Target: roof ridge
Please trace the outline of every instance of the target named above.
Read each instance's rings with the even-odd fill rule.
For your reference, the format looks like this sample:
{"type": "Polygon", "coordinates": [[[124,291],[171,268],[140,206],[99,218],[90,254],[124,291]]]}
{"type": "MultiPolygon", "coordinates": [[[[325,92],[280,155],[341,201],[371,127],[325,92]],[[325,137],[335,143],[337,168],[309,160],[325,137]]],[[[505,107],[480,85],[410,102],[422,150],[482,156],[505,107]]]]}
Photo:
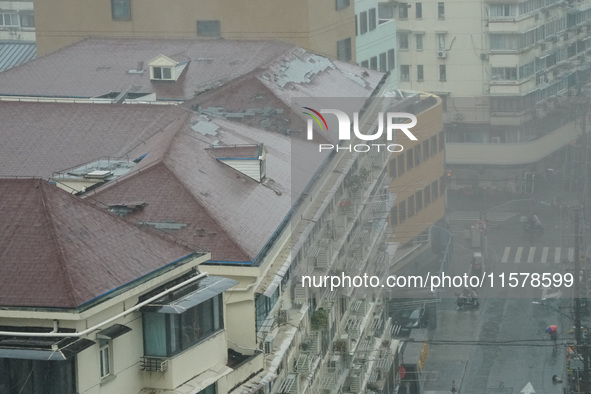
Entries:
{"type": "Polygon", "coordinates": [[[163,164],[166,170],[171,173],[173,177],[177,180],[183,189],[187,192],[191,199],[195,201],[208,215],[210,219],[214,222],[219,229],[223,231],[225,236],[231,241],[240,252],[252,260],[254,259],[254,256],[250,256],[234,238],[235,237],[231,236],[226,227],[221,224],[218,220],[216,216],[212,214],[207,204],[203,204],[203,203],[186,185],[167,164],[164,160],[163,164]]]}
{"type": "Polygon", "coordinates": [[[67,285],[66,292],[68,298],[70,302],[77,305],[77,302],[74,291],[74,286],[72,278],[68,269],[67,270],[66,257],[62,243],[59,237],[58,237],[54,221],[51,218],[51,205],[47,203],[49,199],[46,190],[47,187],[54,187],[48,182],[44,182],[40,177],[35,179],[38,183],[34,186],[40,190],[42,207],[55,245],[58,252],[58,256],[59,266],[66,280],[65,281],[67,285]]]}

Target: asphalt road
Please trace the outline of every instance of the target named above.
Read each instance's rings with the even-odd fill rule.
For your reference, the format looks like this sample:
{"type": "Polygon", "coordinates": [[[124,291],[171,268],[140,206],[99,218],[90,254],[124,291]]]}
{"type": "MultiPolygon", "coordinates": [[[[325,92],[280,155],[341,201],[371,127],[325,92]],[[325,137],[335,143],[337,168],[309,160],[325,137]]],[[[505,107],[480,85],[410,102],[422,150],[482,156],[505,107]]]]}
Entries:
{"type": "MultiPolygon", "coordinates": [[[[449,392],[453,380],[461,393],[471,394],[492,393],[558,394],[563,392],[561,384],[553,384],[551,378],[554,373],[565,380],[565,347],[562,342],[572,340],[574,335],[566,333],[573,326],[572,293],[568,288],[551,288],[544,291],[542,287],[533,285],[529,279],[524,286],[509,287],[508,278],[512,274],[520,280],[528,273],[563,275],[572,271],[572,264],[563,261],[572,257],[572,213],[545,206],[535,208],[546,229],[543,234],[524,234],[520,217],[527,214],[531,206],[520,201],[488,212],[489,226],[487,232],[487,257],[485,272],[494,274],[495,282],[493,287],[485,286],[480,291],[481,306],[476,310],[457,310],[453,290],[446,291],[439,307],[437,328],[430,332],[431,344],[425,374],[424,391],[429,392],[449,392]],[[548,325],[557,325],[559,329],[559,344],[555,347],[545,330],[548,325]],[[505,275],[505,283],[503,288],[499,275],[505,275]]],[[[463,227],[479,216],[478,212],[455,212],[448,216],[455,240],[454,259],[449,274],[458,275],[469,271],[472,247],[464,238],[463,227]]]]}

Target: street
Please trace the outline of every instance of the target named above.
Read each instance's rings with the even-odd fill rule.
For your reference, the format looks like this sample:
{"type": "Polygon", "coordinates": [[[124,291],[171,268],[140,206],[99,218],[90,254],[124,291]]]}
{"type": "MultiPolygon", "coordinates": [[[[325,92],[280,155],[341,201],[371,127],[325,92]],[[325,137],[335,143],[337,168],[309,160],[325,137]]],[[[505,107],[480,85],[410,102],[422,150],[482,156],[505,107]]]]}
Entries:
{"type": "MultiPolygon", "coordinates": [[[[480,290],[480,308],[473,310],[457,310],[454,290],[445,291],[439,306],[437,329],[430,331],[431,346],[425,370],[424,392],[429,393],[451,392],[452,381],[459,392],[468,394],[495,393],[553,394],[563,392],[563,384],[553,384],[552,379],[553,374],[566,381],[564,341],[573,341],[575,334],[569,332],[573,325],[572,290],[566,287],[545,289],[533,286],[530,281],[513,288],[506,283],[503,288],[497,279],[494,287],[486,287],[480,290]],[[550,325],[558,325],[558,343],[555,347],[545,330],[550,325]]],[[[487,212],[488,228],[486,233],[487,253],[484,270],[497,276],[504,272],[506,277],[512,273],[558,273],[561,277],[572,271],[573,245],[570,233],[573,226],[567,212],[547,207],[535,210],[544,225],[544,234],[525,234],[520,217],[528,214],[529,206],[522,202],[487,212]]],[[[478,211],[454,212],[447,215],[454,238],[454,260],[449,274],[458,275],[469,271],[473,248],[464,237],[465,224],[472,224],[481,217],[478,211]]]]}

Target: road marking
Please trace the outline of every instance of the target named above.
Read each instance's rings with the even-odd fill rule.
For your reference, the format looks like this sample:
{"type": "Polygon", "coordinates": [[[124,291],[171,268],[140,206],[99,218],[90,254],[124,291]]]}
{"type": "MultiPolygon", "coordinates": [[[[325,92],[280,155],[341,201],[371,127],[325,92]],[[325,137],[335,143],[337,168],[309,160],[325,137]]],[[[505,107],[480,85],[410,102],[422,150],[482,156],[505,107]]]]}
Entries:
{"type": "Polygon", "coordinates": [[[524,248],[522,247],[518,247],[517,250],[515,257],[514,263],[519,263],[521,259],[521,256],[524,248]]]}
{"type": "Polygon", "coordinates": [[[555,250],[555,263],[560,263],[561,249],[561,247],[556,247],[555,250]]]}
{"type": "Polygon", "coordinates": [[[549,249],[549,247],[544,247],[542,251],[541,263],[544,264],[548,263],[547,262],[547,260],[549,249]]]}
{"type": "Polygon", "coordinates": [[[505,247],[505,249],[502,258],[501,263],[507,263],[508,261],[509,254],[511,249],[510,247],[505,247]]]}
{"type": "Polygon", "coordinates": [[[529,253],[528,256],[527,263],[533,263],[535,251],[536,248],[534,247],[530,247],[529,253]]]}

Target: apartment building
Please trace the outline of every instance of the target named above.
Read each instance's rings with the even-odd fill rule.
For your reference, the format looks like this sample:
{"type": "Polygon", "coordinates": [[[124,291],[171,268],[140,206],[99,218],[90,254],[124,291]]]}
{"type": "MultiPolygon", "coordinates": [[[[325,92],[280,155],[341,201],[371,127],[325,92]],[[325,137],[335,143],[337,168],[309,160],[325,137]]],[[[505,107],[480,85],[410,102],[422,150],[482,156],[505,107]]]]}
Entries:
{"type": "Polygon", "coordinates": [[[66,0],[35,1],[38,49],[40,54],[48,53],[88,37],[180,38],[270,40],[278,40],[294,44],[312,52],[347,61],[355,61],[355,46],[354,7],[350,0],[290,1],[271,2],[260,0],[245,2],[225,1],[214,1],[196,2],[188,0],[176,1],[172,4],[155,1],[114,0],[101,2],[66,0]]]}
{"type": "Polygon", "coordinates": [[[553,156],[581,134],[582,123],[572,108],[573,96],[581,95],[591,76],[588,58],[591,39],[591,1],[528,0],[523,2],[501,1],[469,2],[433,1],[411,2],[389,2],[381,4],[382,18],[396,18],[398,33],[399,88],[437,92],[444,100],[447,147],[446,161],[450,174],[450,188],[457,188],[477,186],[506,189],[510,192],[531,192],[531,181],[536,173],[541,174],[553,166],[553,156]]]}
{"type": "Polygon", "coordinates": [[[39,178],[17,179],[0,179],[0,210],[5,219],[0,229],[3,235],[0,247],[2,254],[0,304],[0,391],[7,394],[22,393],[215,393],[216,386],[225,392],[262,368],[262,356],[248,357],[228,351],[225,328],[226,314],[224,292],[238,282],[226,278],[210,276],[199,267],[210,255],[173,238],[136,226],[70,194],[39,178]]]}
{"type": "MultiPolygon", "coordinates": [[[[88,39],[0,75],[5,111],[10,122],[1,126],[11,142],[1,148],[5,171],[51,177],[60,187],[144,227],[159,230],[209,250],[211,255],[200,268],[212,275],[229,278],[239,283],[226,290],[224,327],[228,348],[254,360],[263,359],[263,367],[230,388],[220,379],[216,392],[310,392],[327,387],[337,393],[371,388],[386,393],[396,386],[401,343],[392,337],[397,329],[380,294],[351,289],[328,290],[301,286],[301,276],[334,272],[386,274],[414,261],[415,256],[429,247],[429,227],[444,215],[444,195],[440,192],[444,153],[441,135],[441,99],[431,94],[390,90],[386,74],[315,55],[287,44],[241,41],[88,39]],[[326,114],[327,130],[314,129],[315,140],[306,140],[308,118],[302,107],[329,108],[342,105],[343,110],[362,110],[361,123],[368,134],[377,127],[380,110],[414,113],[418,120],[415,142],[398,132],[395,142],[404,146],[404,154],[375,149],[368,153],[318,151],[318,143],[339,144],[335,118],[326,114]],[[17,137],[25,127],[30,137],[25,158],[17,137]],[[30,83],[26,76],[52,74],[51,84],[47,77],[30,83]],[[349,97],[341,101],[326,101],[325,97],[349,97]],[[345,381],[358,383],[344,387],[345,381]]],[[[166,370],[154,374],[166,378],[166,370]]]]}
{"type": "Polygon", "coordinates": [[[35,42],[35,19],[33,9],[33,0],[16,0],[11,1],[0,1],[0,42],[11,40],[35,42]]]}

